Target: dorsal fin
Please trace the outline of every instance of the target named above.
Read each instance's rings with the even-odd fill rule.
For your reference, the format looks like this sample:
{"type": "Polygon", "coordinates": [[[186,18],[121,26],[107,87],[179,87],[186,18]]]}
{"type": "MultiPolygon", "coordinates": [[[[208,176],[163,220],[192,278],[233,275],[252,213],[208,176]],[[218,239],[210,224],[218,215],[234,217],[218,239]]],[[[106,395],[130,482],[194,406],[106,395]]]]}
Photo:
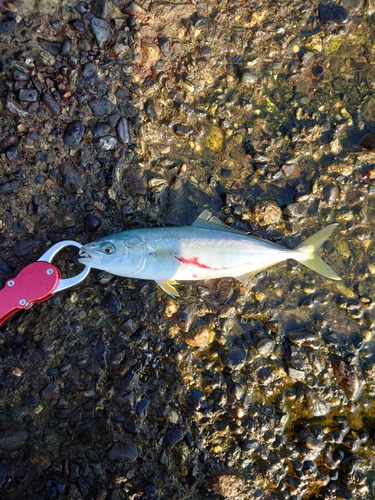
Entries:
{"type": "Polygon", "coordinates": [[[245,235],[246,233],[231,228],[222,222],[208,210],[204,210],[198,217],[191,225],[192,227],[201,229],[212,230],[218,230],[230,232],[245,235]]]}

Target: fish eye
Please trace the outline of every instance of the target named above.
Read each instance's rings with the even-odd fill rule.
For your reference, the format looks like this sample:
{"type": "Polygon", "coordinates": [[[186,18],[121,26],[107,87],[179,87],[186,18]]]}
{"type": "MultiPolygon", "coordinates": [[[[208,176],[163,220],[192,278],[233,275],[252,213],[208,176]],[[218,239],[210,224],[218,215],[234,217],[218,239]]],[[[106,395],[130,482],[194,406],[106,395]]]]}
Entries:
{"type": "Polygon", "coordinates": [[[115,246],[113,244],[109,243],[106,243],[101,247],[101,251],[107,255],[109,255],[115,252],[115,246]]]}

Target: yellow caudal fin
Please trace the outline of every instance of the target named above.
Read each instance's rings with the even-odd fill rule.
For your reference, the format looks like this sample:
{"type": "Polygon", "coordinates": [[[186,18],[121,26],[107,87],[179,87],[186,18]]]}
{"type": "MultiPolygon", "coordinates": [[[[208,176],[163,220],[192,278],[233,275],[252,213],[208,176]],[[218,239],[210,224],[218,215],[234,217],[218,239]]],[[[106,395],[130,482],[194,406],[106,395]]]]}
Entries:
{"type": "Polygon", "coordinates": [[[331,224],[314,234],[298,245],[295,249],[297,252],[301,253],[301,257],[299,260],[298,255],[292,257],[302,264],[318,273],[330,279],[337,280],[342,280],[330,266],[329,266],[319,257],[317,252],[322,245],[330,236],[339,224],[331,224]]]}

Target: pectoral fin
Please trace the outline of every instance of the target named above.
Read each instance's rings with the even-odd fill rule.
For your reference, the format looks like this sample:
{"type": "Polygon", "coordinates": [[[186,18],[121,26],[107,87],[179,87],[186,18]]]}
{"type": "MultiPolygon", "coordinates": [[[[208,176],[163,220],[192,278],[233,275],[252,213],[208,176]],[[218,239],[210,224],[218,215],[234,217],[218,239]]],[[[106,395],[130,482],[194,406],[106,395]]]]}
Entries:
{"type": "Polygon", "coordinates": [[[180,296],[178,292],[174,286],[172,286],[177,284],[178,283],[174,280],[170,280],[168,281],[156,281],[156,282],[165,292],[173,297],[178,297],[180,296]]]}

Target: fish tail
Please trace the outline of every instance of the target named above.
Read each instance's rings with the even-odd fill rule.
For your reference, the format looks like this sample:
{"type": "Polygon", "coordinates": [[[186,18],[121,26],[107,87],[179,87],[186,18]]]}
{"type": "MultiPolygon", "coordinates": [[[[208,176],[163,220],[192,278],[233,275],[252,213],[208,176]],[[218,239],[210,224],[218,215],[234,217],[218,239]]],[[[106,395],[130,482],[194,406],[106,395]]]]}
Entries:
{"type": "Polygon", "coordinates": [[[298,245],[295,249],[297,254],[294,258],[300,263],[320,274],[330,279],[337,280],[341,280],[341,279],[332,268],[325,263],[319,256],[317,252],[326,240],[327,240],[339,224],[334,223],[320,230],[298,245]],[[298,253],[300,253],[302,257],[298,258],[298,253]]]}

